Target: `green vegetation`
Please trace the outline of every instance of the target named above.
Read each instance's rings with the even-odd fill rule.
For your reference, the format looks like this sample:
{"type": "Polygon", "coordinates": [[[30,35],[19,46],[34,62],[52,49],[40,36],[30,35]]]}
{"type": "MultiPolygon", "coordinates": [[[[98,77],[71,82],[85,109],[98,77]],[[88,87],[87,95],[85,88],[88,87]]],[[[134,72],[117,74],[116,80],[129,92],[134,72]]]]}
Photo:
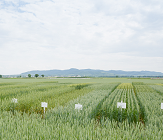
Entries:
{"type": "Polygon", "coordinates": [[[21,78],[17,79],[5,79],[1,78],[0,83],[0,139],[32,139],[75,139],[119,139],[162,139],[163,135],[163,110],[161,110],[161,102],[163,102],[163,80],[115,78],[73,79],[48,79],[38,78],[34,79],[30,78],[24,79],[21,78]],[[126,109],[117,108],[117,103],[122,101],[126,104],[126,109]],[[41,102],[48,102],[45,115],[41,106],[41,102]],[[77,104],[79,103],[83,106],[83,110],[75,110],[75,104],[77,104]],[[17,103],[13,103],[13,98],[17,99],[17,103]]]}
{"type": "Polygon", "coordinates": [[[44,74],[42,74],[41,77],[44,77],[44,74]]]}
{"type": "Polygon", "coordinates": [[[103,119],[104,116],[106,120],[107,119],[108,119],[112,121],[113,119],[118,122],[121,122],[127,120],[130,125],[131,122],[135,122],[135,123],[139,121],[139,114],[141,114],[138,103],[138,100],[136,99],[133,87],[131,83],[123,83],[119,85],[118,86],[114,91],[113,90],[103,103],[100,110],[99,109],[99,114],[97,114],[97,118],[103,119]],[[126,102],[126,109],[122,109],[121,111],[121,108],[117,109],[117,102],[121,102],[122,100],[125,104],[126,102]]]}
{"type": "Polygon", "coordinates": [[[36,79],[39,75],[40,74],[35,74],[36,79]]]}

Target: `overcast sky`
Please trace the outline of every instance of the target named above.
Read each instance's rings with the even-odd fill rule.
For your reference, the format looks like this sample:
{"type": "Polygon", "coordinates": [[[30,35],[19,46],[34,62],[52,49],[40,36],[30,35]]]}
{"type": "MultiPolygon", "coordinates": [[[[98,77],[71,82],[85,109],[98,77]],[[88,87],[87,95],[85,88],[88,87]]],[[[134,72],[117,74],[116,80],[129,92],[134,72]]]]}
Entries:
{"type": "Polygon", "coordinates": [[[36,70],[67,69],[71,68],[84,69],[90,68],[90,69],[113,70],[138,71],[144,70],[151,71],[163,72],[163,0],[1,0],[0,3],[0,74],[19,74],[27,71],[36,70]]]}

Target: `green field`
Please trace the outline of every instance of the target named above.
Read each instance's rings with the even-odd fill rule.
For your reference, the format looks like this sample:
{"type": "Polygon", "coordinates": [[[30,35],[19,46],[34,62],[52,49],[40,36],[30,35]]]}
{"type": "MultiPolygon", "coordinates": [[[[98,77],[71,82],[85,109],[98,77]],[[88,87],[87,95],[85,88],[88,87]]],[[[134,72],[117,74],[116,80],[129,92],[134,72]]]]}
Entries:
{"type": "Polygon", "coordinates": [[[163,103],[163,80],[159,79],[144,79],[112,78],[69,79],[34,79],[30,78],[18,79],[2,79],[1,77],[0,82],[0,140],[14,140],[12,139],[31,140],[36,139],[40,140],[44,139],[49,140],[53,139],[56,140],[94,140],[127,139],[131,140],[132,139],[138,140],[139,139],[149,139],[158,140],[163,139],[163,110],[161,110],[161,103],[163,103]],[[117,103],[122,101],[126,104],[126,109],[117,108],[117,103]],[[41,102],[48,102],[45,115],[43,109],[41,106],[41,102]],[[83,110],[76,110],[74,105],[79,103],[83,106],[83,110]],[[12,101],[13,97],[17,99],[18,103],[13,103],[12,101]]]}

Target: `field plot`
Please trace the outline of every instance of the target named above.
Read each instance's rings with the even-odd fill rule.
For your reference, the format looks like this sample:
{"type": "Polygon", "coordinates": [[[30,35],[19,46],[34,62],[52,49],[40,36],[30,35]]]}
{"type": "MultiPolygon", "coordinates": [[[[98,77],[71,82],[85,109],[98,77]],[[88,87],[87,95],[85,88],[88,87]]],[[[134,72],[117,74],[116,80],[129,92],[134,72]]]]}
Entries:
{"type": "Polygon", "coordinates": [[[85,84],[87,83],[81,84],[59,84],[56,82],[43,82],[45,83],[39,82],[41,83],[35,83],[31,84],[29,83],[25,85],[9,85],[1,86],[0,89],[1,101],[0,106],[1,104],[1,110],[4,110],[9,111],[14,109],[19,111],[29,113],[35,112],[39,113],[43,113],[40,105],[41,103],[41,101],[48,102],[48,104],[49,108],[53,108],[60,105],[63,105],[69,101],[73,99],[83,95],[91,91],[93,89],[89,88],[85,88],[83,87],[87,87],[91,84],[85,84]],[[18,100],[18,104],[14,104],[14,108],[13,107],[13,103],[11,102],[12,98],[16,98],[18,100]]]}
{"type": "Polygon", "coordinates": [[[144,118],[143,116],[146,126],[157,126],[158,129],[161,130],[163,129],[163,111],[161,109],[161,102],[163,102],[163,96],[161,95],[155,90],[148,85],[144,85],[143,83],[133,83],[135,90],[136,94],[138,98],[141,103],[141,107],[144,113],[144,118]]]}
{"type": "Polygon", "coordinates": [[[123,83],[119,85],[110,95],[103,103],[103,104],[99,112],[98,116],[100,117],[105,116],[103,117],[110,119],[108,120],[113,120],[113,119],[117,121],[117,122],[121,122],[125,120],[128,120],[128,123],[133,122],[138,122],[140,118],[141,112],[138,104],[139,104],[137,99],[136,98],[133,87],[131,83],[123,83]],[[122,102],[126,103],[126,109],[117,108],[117,102],[122,102]]]}
{"type": "Polygon", "coordinates": [[[163,103],[163,80],[139,79],[122,79],[118,78],[112,79],[99,79],[71,79],[31,79],[17,79],[13,80],[9,79],[2,79],[0,82],[0,94],[1,98],[0,107],[0,139],[4,140],[7,139],[20,139],[24,140],[39,139],[77,139],[81,140],[92,139],[159,139],[157,140],[163,139],[163,110],[161,110],[161,103],[163,103]],[[45,115],[40,102],[48,102],[45,115]],[[121,102],[126,103],[126,108],[117,108],[117,102],[121,102]],[[75,104],[79,104],[78,103],[82,105],[82,109],[75,109],[75,104]],[[13,98],[17,99],[17,103],[12,102],[13,98]]]}

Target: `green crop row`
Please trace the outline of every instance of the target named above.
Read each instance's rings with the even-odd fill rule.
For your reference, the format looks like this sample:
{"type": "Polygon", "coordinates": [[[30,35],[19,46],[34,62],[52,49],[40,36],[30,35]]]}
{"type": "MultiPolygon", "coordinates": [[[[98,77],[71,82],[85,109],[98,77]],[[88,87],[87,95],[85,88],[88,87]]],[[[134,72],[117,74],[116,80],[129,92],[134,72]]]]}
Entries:
{"type": "Polygon", "coordinates": [[[144,117],[146,118],[144,118],[146,122],[146,126],[152,126],[150,125],[154,126],[156,125],[159,129],[163,129],[162,123],[163,123],[162,117],[163,115],[163,111],[161,109],[161,102],[163,102],[163,97],[160,95],[153,89],[150,86],[146,85],[134,85],[137,96],[139,99],[141,103],[143,108],[144,108],[144,117]]]}
{"type": "Polygon", "coordinates": [[[97,118],[100,117],[104,117],[112,121],[112,120],[116,120],[117,122],[121,122],[125,120],[128,120],[129,124],[131,122],[138,122],[139,120],[140,109],[139,108],[138,102],[135,95],[133,87],[131,83],[122,83],[115,89],[103,103],[103,104],[100,110],[99,111],[99,115],[98,113],[97,118]],[[126,109],[117,108],[117,102],[121,102],[126,103],[126,109]]]}
{"type": "Polygon", "coordinates": [[[90,85],[85,86],[86,84],[79,84],[84,86],[82,89],[76,89],[76,83],[75,86],[69,85],[58,85],[53,84],[55,85],[48,85],[27,87],[24,90],[24,87],[13,90],[12,90],[8,92],[8,89],[6,89],[6,92],[1,92],[3,98],[1,98],[1,110],[5,110],[14,112],[14,110],[17,110],[23,112],[32,112],[43,113],[43,109],[41,107],[41,102],[47,102],[48,104],[48,109],[56,107],[54,106],[64,105],[71,100],[83,95],[86,94],[92,90],[94,89],[88,86],[90,85]],[[18,101],[18,103],[12,103],[12,98],[16,98],[18,101]],[[6,93],[7,91],[8,93],[8,94],[6,93]]]}
{"type": "MultiPolygon", "coordinates": [[[[62,140],[69,139],[74,140],[78,139],[81,140],[98,139],[102,140],[113,139],[128,139],[132,140],[139,139],[153,139],[157,140],[162,139],[162,131],[157,129],[157,127],[151,128],[150,127],[145,129],[144,128],[141,124],[137,123],[136,125],[134,124],[130,124],[130,125],[125,121],[120,124],[117,127],[117,122],[113,120],[112,122],[108,120],[104,121],[105,120],[101,120],[101,125],[99,125],[93,118],[91,121],[87,121],[87,118],[82,119],[78,119],[68,118],[64,123],[63,120],[67,119],[63,116],[59,116],[61,117],[56,119],[55,115],[50,117],[51,118],[40,119],[42,118],[37,115],[32,113],[29,118],[28,114],[24,114],[22,115],[17,112],[16,112],[14,116],[9,112],[2,112],[0,118],[0,139],[4,140],[7,139],[17,140],[18,139],[24,140],[47,139],[54,140],[58,139],[62,140]],[[73,124],[72,123],[72,119],[73,121],[74,119],[73,124]]],[[[70,117],[71,115],[74,112],[70,112],[70,117]]],[[[46,114],[48,115],[50,112],[46,114]]],[[[80,117],[80,113],[78,113],[79,115],[80,117]]]]}
{"type": "MultiPolygon", "coordinates": [[[[74,120],[70,118],[74,118],[79,119],[78,117],[79,113],[80,113],[80,119],[87,118],[87,120],[91,120],[95,113],[96,114],[97,109],[96,109],[99,104],[105,97],[109,95],[112,90],[116,85],[117,84],[112,84],[114,85],[109,86],[110,88],[109,90],[107,85],[104,86],[108,89],[107,90],[103,87],[102,89],[94,90],[88,94],[85,95],[81,97],[79,97],[71,101],[70,101],[68,105],[64,107],[60,106],[59,108],[53,108],[55,109],[50,111],[52,111],[51,113],[52,117],[53,115],[59,118],[61,116],[65,116],[63,117],[67,120],[68,118],[74,121],[74,120]],[[78,114],[78,111],[79,110],[75,110],[75,104],[77,104],[80,103],[83,107],[83,109],[81,111],[80,109],[78,114]]],[[[72,124],[74,123],[73,121],[72,124]]]]}
{"type": "Polygon", "coordinates": [[[150,85],[150,87],[154,89],[156,91],[161,95],[163,95],[163,86],[161,85],[150,85]]]}

